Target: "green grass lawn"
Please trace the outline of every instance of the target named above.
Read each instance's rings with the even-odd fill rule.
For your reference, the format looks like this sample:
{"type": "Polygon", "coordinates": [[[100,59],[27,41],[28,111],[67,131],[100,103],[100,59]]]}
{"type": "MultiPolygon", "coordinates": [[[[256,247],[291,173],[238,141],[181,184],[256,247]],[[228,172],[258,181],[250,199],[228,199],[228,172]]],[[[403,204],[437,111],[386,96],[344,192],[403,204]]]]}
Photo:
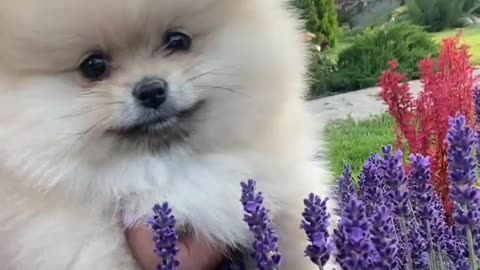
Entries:
{"type": "MultiPolygon", "coordinates": [[[[476,27],[472,28],[468,28],[463,30],[461,40],[466,45],[470,46],[470,53],[472,56],[472,63],[475,65],[480,65],[480,27],[476,27]]],[[[458,30],[450,30],[434,34],[434,39],[440,42],[442,39],[454,36],[458,33],[458,30]]]]}
{"type": "Polygon", "coordinates": [[[326,129],[326,134],[328,151],[327,156],[331,163],[331,167],[336,178],[340,175],[345,165],[349,164],[352,168],[354,176],[358,176],[364,163],[373,152],[380,153],[382,145],[395,145],[394,121],[386,114],[385,115],[373,116],[369,119],[361,121],[356,121],[352,119],[330,122],[326,129]]]}

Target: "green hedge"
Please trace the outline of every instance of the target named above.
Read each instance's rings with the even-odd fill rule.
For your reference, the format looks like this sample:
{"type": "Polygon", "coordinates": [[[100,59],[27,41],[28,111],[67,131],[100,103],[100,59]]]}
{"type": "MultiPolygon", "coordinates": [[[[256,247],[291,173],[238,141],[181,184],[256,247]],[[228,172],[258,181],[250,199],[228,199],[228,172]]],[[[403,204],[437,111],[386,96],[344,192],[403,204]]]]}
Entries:
{"type": "Polygon", "coordinates": [[[392,60],[397,60],[400,64],[400,71],[408,74],[410,79],[415,79],[419,78],[418,62],[422,59],[438,55],[439,46],[423,28],[418,26],[414,26],[407,23],[390,24],[385,27],[366,30],[363,34],[357,37],[353,44],[338,55],[338,60],[336,64],[331,60],[327,61],[327,56],[323,54],[314,54],[313,65],[311,69],[312,81],[311,96],[319,96],[337,92],[346,92],[371,87],[377,85],[381,75],[388,67],[388,62],[392,60]]]}
{"type": "Polygon", "coordinates": [[[462,26],[462,19],[466,14],[464,9],[473,5],[470,0],[405,0],[408,8],[408,15],[412,21],[416,24],[426,27],[427,30],[431,32],[437,32],[449,28],[462,26]]]}

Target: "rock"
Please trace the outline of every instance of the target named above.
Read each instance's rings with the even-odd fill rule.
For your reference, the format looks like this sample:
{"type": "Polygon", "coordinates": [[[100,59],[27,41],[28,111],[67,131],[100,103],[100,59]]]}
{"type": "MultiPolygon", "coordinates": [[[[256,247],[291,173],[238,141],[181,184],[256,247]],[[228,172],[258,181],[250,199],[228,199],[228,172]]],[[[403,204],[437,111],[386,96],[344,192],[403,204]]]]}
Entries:
{"type": "Polygon", "coordinates": [[[480,25],[480,17],[479,17],[475,15],[471,15],[471,16],[466,17],[463,19],[466,26],[469,26],[480,25]]]}

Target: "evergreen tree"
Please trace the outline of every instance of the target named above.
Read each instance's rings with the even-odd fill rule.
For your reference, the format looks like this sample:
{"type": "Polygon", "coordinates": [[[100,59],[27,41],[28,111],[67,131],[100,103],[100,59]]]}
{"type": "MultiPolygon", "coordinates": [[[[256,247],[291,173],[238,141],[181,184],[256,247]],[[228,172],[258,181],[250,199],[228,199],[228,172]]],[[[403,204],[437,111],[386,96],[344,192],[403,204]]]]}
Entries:
{"type": "Polygon", "coordinates": [[[316,7],[314,1],[315,0],[296,0],[295,2],[295,6],[300,10],[302,19],[304,20],[306,25],[306,29],[310,32],[316,35],[319,28],[320,21],[318,17],[316,7]]]}
{"type": "Polygon", "coordinates": [[[317,31],[319,36],[319,40],[318,40],[321,45],[326,44],[330,46],[335,46],[337,40],[338,24],[337,12],[335,4],[335,0],[316,0],[317,15],[320,20],[319,27],[317,31]]]}
{"type": "Polygon", "coordinates": [[[337,16],[337,12],[335,4],[335,0],[296,0],[294,3],[296,7],[300,9],[302,17],[305,21],[307,30],[317,36],[313,41],[323,47],[335,45],[337,40],[338,25],[337,16]]]}

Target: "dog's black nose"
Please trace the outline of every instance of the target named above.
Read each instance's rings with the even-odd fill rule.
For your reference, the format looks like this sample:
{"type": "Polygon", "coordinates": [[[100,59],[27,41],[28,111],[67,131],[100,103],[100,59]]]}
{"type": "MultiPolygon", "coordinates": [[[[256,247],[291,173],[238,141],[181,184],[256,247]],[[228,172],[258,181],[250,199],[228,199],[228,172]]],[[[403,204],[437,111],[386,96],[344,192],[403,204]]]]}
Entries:
{"type": "Polygon", "coordinates": [[[153,78],[146,78],[139,82],[135,87],[133,91],[133,95],[138,103],[144,107],[153,109],[157,109],[166,101],[168,92],[168,86],[167,82],[161,79],[153,78]]]}

